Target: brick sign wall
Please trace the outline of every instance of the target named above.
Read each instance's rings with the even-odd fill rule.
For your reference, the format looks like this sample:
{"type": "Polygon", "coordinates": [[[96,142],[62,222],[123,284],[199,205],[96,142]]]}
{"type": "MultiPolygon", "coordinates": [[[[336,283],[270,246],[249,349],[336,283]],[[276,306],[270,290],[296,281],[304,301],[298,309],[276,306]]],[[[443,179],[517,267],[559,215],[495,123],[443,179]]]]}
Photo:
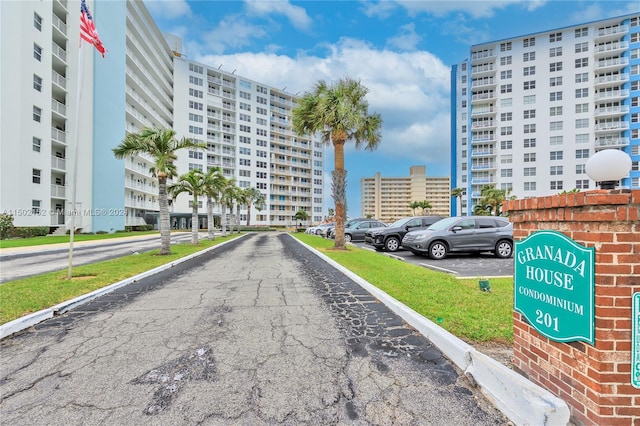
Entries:
{"type": "Polygon", "coordinates": [[[640,291],[640,191],[598,190],[592,191],[510,201],[503,203],[503,210],[514,224],[515,241],[522,240],[537,231],[548,230],[559,232],[581,245],[595,248],[595,340],[594,345],[580,341],[565,343],[550,340],[535,330],[520,313],[514,311],[514,365],[522,374],[555,394],[569,405],[573,422],[579,425],[640,425],[640,390],[632,385],[632,302],[633,294],[640,291]]]}

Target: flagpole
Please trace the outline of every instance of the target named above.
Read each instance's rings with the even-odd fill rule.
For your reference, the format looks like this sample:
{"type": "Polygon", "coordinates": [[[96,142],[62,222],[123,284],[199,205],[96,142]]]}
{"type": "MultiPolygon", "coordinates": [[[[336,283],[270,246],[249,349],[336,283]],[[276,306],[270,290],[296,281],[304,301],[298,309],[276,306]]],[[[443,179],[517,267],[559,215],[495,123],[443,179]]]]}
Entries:
{"type": "Polygon", "coordinates": [[[82,90],[83,70],[83,54],[82,41],[79,47],[78,65],[77,88],[74,128],[72,133],[75,146],[74,145],[71,193],[71,203],[72,207],[70,222],[70,234],[68,260],[68,264],[67,281],[72,279],[73,256],[73,252],[75,225],[75,218],[77,214],[76,203],[76,194],[78,167],[79,143],[79,131],[80,103],[82,90]]]}

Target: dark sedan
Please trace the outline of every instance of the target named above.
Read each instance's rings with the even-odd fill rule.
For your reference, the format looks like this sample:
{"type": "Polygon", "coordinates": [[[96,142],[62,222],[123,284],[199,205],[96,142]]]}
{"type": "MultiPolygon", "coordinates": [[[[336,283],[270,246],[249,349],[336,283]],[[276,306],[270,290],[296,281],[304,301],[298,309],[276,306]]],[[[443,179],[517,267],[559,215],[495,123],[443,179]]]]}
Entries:
{"type": "Polygon", "coordinates": [[[406,233],[413,230],[425,228],[442,219],[440,216],[419,216],[415,217],[407,217],[397,221],[386,228],[378,229],[373,229],[365,234],[365,242],[375,247],[377,251],[385,250],[391,252],[397,251],[400,247],[401,241],[406,233]]]}

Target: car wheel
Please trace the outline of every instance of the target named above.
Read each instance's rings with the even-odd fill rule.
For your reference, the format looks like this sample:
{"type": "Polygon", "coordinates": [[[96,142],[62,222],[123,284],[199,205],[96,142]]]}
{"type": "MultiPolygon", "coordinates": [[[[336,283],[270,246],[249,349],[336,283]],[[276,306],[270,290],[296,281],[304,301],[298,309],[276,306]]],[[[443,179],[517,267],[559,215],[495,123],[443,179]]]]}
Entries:
{"type": "Polygon", "coordinates": [[[394,237],[389,237],[385,242],[385,248],[387,251],[394,252],[398,250],[400,246],[400,242],[398,238],[394,237]]]}
{"type": "Polygon", "coordinates": [[[495,251],[495,256],[499,258],[508,258],[512,256],[513,252],[513,245],[510,241],[506,240],[501,240],[496,244],[495,251]]]}
{"type": "Polygon", "coordinates": [[[446,257],[448,249],[445,243],[439,241],[435,241],[437,242],[432,243],[429,248],[429,255],[432,259],[439,260],[443,259],[446,257]]]}
{"type": "Polygon", "coordinates": [[[322,234],[322,231],[320,230],[316,230],[315,233],[318,237],[319,236],[322,234]]]}
{"type": "Polygon", "coordinates": [[[345,242],[349,243],[350,241],[351,243],[352,238],[350,234],[345,234],[344,236],[345,242]]]}

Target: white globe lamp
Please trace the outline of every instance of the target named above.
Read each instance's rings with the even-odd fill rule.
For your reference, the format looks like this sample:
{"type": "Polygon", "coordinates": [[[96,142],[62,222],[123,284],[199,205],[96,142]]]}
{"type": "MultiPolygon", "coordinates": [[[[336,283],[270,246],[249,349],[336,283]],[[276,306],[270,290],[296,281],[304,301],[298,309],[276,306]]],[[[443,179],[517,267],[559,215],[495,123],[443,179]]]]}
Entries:
{"type": "Polygon", "coordinates": [[[632,162],[630,156],[626,153],[620,150],[614,149],[606,149],[596,153],[589,158],[585,166],[585,170],[588,176],[600,185],[601,189],[614,189],[619,182],[619,180],[628,175],[631,168],[632,162]]]}

